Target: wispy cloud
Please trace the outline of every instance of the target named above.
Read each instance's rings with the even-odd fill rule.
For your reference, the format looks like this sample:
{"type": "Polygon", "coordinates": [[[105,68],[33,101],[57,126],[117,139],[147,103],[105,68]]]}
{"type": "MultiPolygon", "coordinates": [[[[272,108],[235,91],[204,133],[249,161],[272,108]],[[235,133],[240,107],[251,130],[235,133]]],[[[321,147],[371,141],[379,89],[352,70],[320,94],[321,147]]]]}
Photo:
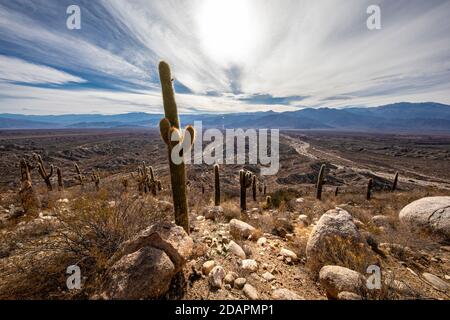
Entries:
{"type": "Polygon", "coordinates": [[[183,112],[226,112],[264,110],[291,110],[303,107],[342,107],[350,105],[371,106],[401,101],[435,101],[450,103],[450,2],[445,0],[425,1],[417,0],[377,1],[381,8],[382,30],[371,31],[366,28],[366,9],[373,2],[368,0],[339,1],[335,0],[311,1],[289,0],[164,0],[120,0],[80,1],[17,0],[0,3],[0,81],[7,82],[0,85],[0,112],[26,110],[31,113],[89,112],[95,110],[107,113],[134,111],[161,112],[161,100],[156,66],[160,59],[166,59],[172,66],[177,87],[182,93],[178,99],[183,112]],[[67,5],[79,4],[82,11],[82,29],[70,31],[65,26],[67,5]],[[60,88],[36,88],[35,84],[59,84],[60,88]]]}

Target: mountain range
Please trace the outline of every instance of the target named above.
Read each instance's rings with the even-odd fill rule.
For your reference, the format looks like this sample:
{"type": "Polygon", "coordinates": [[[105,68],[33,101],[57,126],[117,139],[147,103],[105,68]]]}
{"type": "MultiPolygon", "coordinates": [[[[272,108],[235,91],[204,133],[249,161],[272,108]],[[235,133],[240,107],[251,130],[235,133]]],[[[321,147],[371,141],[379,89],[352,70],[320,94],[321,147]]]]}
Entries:
{"type": "MultiPolygon", "coordinates": [[[[220,114],[185,114],[180,116],[183,124],[191,124],[195,121],[202,121],[204,127],[231,128],[264,128],[297,129],[336,130],[378,132],[418,132],[423,133],[450,132],[450,105],[430,102],[426,103],[407,103],[403,102],[375,107],[351,107],[339,109],[327,108],[308,108],[285,112],[263,112],[220,114]]],[[[163,114],[133,113],[109,115],[96,114],[40,115],[0,114],[0,129],[53,129],[76,128],[156,128],[163,114]]]]}

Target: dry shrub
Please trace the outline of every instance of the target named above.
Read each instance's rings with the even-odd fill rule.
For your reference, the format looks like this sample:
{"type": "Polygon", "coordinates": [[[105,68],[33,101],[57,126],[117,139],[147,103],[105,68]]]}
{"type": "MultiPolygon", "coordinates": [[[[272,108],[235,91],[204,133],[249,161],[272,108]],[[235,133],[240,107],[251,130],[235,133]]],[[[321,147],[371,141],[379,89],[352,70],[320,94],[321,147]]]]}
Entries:
{"type": "Polygon", "coordinates": [[[235,201],[225,201],[227,202],[223,202],[221,205],[223,209],[224,217],[227,221],[229,221],[233,219],[240,219],[241,215],[241,211],[238,205],[235,201]]]}

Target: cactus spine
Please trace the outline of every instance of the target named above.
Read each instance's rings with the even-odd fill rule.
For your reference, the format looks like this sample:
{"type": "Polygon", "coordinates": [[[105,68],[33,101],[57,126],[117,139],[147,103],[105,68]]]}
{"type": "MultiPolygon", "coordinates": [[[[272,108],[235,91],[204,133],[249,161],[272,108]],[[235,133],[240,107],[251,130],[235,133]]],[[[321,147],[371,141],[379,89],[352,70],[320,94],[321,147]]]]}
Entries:
{"type": "Polygon", "coordinates": [[[257,193],[257,187],[256,176],[254,175],[252,179],[252,192],[253,200],[256,201],[257,201],[257,197],[256,199],[257,193]]]}
{"type": "Polygon", "coordinates": [[[369,200],[371,199],[371,196],[373,184],[373,179],[369,179],[367,187],[366,199],[369,200]]]}
{"type": "Polygon", "coordinates": [[[240,206],[242,211],[246,211],[247,210],[246,201],[247,188],[251,187],[252,181],[252,173],[248,172],[243,171],[245,170],[240,170],[239,174],[240,184],[240,206]]]}
{"type": "Polygon", "coordinates": [[[396,191],[398,182],[399,174],[400,173],[396,172],[393,183],[391,191],[396,191]]]}
{"type": "Polygon", "coordinates": [[[58,191],[64,191],[64,183],[62,173],[62,171],[58,166],[56,172],[57,172],[58,184],[58,191]]]}
{"type": "Polygon", "coordinates": [[[165,116],[160,122],[160,130],[162,139],[168,145],[168,150],[170,170],[175,219],[176,224],[183,227],[188,234],[189,232],[189,222],[188,207],[186,189],[186,174],[184,161],[178,164],[174,163],[172,156],[172,149],[178,144],[182,144],[184,152],[191,147],[194,141],[194,136],[195,132],[192,126],[187,126],[184,132],[184,137],[181,136],[180,128],[180,124],[173,86],[171,73],[169,65],[162,60],[159,65],[159,70],[162,92],[165,116]],[[178,141],[173,141],[173,136],[178,136],[178,141]]]}
{"type": "Polygon", "coordinates": [[[321,200],[322,198],[322,193],[323,181],[324,177],[325,165],[322,165],[319,172],[317,180],[316,189],[316,198],[317,200],[321,200]]]}
{"type": "Polygon", "coordinates": [[[53,189],[52,185],[50,180],[53,174],[54,170],[54,168],[52,164],[50,167],[50,172],[48,173],[45,168],[42,158],[40,155],[34,154],[34,156],[36,160],[38,163],[38,169],[39,173],[44,181],[45,181],[48,191],[52,191],[53,189]]]}
{"type": "MultiPolygon", "coordinates": [[[[215,189],[215,206],[220,206],[220,181],[219,170],[219,166],[220,165],[216,164],[214,166],[214,171],[215,185],[214,183],[215,189]]],[[[204,188],[202,184],[202,193],[204,193],[204,188]]]]}

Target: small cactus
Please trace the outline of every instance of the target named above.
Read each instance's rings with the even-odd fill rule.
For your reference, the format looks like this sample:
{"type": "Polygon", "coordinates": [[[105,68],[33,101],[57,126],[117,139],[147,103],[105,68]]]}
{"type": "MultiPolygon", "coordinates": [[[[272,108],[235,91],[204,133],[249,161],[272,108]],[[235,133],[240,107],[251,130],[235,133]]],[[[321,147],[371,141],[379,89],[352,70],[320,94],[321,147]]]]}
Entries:
{"type": "Polygon", "coordinates": [[[58,185],[58,191],[64,191],[64,184],[62,172],[61,168],[57,167],[56,173],[57,171],[58,185]]]}
{"type": "Polygon", "coordinates": [[[257,201],[257,180],[255,174],[252,179],[252,191],[253,201],[257,201]]]}
{"type": "Polygon", "coordinates": [[[180,128],[180,124],[174,92],[170,67],[166,62],[162,61],[159,65],[159,70],[162,92],[165,116],[160,122],[160,130],[161,136],[168,148],[169,163],[170,169],[172,192],[174,208],[175,222],[177,225],[182,226],[187,233],[190,233],[186,185],[186,173],[185,164],[183,161],[179,164],[174,163],[172,159],[172,149],[179,143],[183,146],[185,150],[191,147],[194,141],[195,131],[192,126],[186,127],[183,137],[180,128]],[[178,142],[171,140],[174,135],[178,135],[178,142]]]}
{"type": "Polygon", "coordinates": [[[240,184],[240,206],[242,211],[248,210],[247,209],[246,200],[247,188],[249,188],[252,184],[252,174],[251,172],[247,172],[244,170],[240,170],[239,174],[240,184]]]}
{"type": "Polygon", "coordinates": [[[373,179],[369,179],[367,186],[367,190],[366,197],[367,200],[371,200],[371,196],[373,184],[373,179]]]}
{"type": "Polygon", "coordinates": [[[337,197],[339,193],[339,189],[338,185],[335,189],[335,197],[337,197]]]}
{"type": "MultiPolygon", "coordinates": [[[[219,166],[220,165],[216,164],[214,166],[214,177],[215,195],[215,206],[220,206],[220,196],[221,198],[220,191],[220,181],[219,170],[219,166]]],[[[204,188],[202,184],[202,193],[204,193],[204,188]]]]}
{"type": "Polygon", "coordinates": [[[99,174],[95,172],[92,172],[91,179],[92,182],[94,182],[96,191],[99,191],[100,189],[100,179],[101,181],[99,174]]]}
{"type": "Polygon", "coordinates": [[[319,172],[316,185],[316,198],[317,200],[321,200],[322,198],[322,191],[324,176],[325,169],[325,165],[322,165],[319,172]]]}
{"type": "Polygon", "coordinates": [[[37,154],[34,154],[34,158],[35,158],[38,164],[38,169],[39,173],[44,181],[45,181],[48,191],[52,191],[53,189],[51,182],[51,180],[50,180],[54,172],[54,168],[52,164],[50,167],[50,171],[49,174],[46,170],[41,156],[37,154]]]}
{"type": "Polygon", "coordinates": [[[263,191],[263,195],[266,195],[267,191],[267,187],[265,183],[264,182],[263,191]]]}
{"type": "Polygon", "coordinates": [[[396,172],[393,183],[391,191],[396,191],[398,182],[399,174],[400,173],[396,172]]]}

